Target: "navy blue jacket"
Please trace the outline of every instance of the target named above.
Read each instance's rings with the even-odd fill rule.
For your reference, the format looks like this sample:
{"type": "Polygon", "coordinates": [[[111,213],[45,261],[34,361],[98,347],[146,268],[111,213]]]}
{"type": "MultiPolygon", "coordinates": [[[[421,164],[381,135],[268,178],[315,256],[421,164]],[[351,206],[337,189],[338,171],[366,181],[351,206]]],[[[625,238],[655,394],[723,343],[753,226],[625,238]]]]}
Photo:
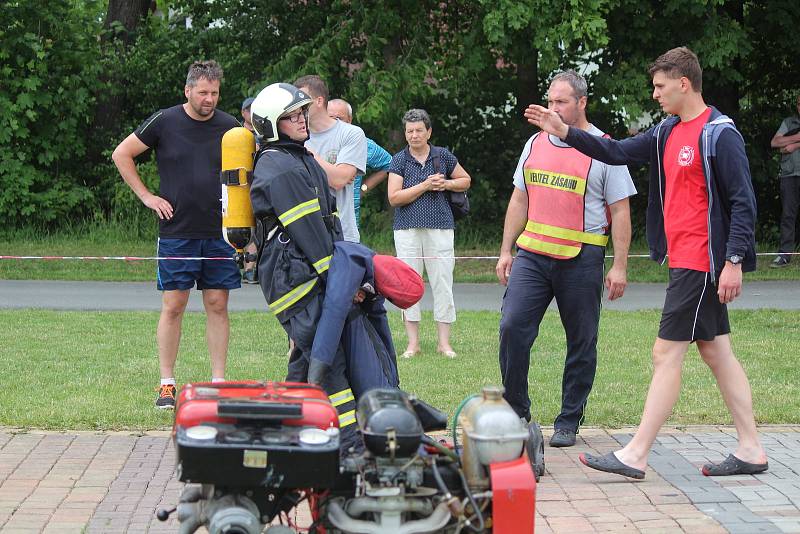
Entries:
{"type": "MultiPolygon", "coordinates": [[[[708,251],[712,280],[716,280],[723,268],[727,258],[735,254],[743,257],[742,271],[754,271],[756,265],[755,240],[756,202],[743,138],[733,124],[732,120],[712,107],[712,113],[704,126],[698,143],[703,166],[708,196],[708,251]]],[[[667,139],[680,118],[672,115],[655,126],[631,138],[616,140],[595,136],[577,128],[570,127],[565,142],[588,156],[608,164],[621,165],[650,163],[646,234],[652,260],[664,263],[667,251],[664,223],[664,197],[665,175],[662,160],[667,139]]]]}
{"type": "Polygon", "coordinates": [[[318,323],[310,358],[331,366],[341,343],[347,361],[347,378],[357,399],[369,389],[379,387],[398,387],[399,383],[395,351],[382,296],[369,297],[361,304],[353,304],[353,298],[359,288],[366,283],[375,288],[373,258],[375,254],[371,249],[357,243],[338,241],[334,243],[333,257],[330,264],[321,315],[318,323]]]}

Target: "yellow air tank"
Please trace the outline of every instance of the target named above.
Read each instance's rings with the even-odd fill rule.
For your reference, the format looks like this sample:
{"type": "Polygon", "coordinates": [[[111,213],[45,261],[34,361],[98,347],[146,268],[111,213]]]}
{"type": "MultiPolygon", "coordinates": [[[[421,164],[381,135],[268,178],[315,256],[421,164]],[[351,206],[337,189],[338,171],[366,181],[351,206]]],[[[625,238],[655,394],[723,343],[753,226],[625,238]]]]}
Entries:
{"type": "Polygon", "coordinates": [[[222,227],[223,238],[236,250],[234,258],[241,266],[245,260],[243,250],[250,241],[254,231],[255,223],[250,197],[250,185],[252,177],[255,148],[255,138],[252,132],[243,127],[235,127],[225,133],[221,141],[222,227]]]}

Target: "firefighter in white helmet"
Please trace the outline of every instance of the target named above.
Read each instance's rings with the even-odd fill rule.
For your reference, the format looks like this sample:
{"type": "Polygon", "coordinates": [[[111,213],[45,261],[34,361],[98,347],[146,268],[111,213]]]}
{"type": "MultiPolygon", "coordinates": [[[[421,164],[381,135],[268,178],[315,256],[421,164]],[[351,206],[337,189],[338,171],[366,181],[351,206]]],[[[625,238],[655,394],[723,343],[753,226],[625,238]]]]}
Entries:
{"type": "MultiPolygon", "coordinates": [[[[270,310],[277,318],[295,344],[289,363],[287,380],[305,382],[308,378],[309,358],[322,306],[328,271],[333,252],[333,243],[342,239],[341,226],[336,213],[335,199],[328,186],[326,174],[303,145],[308,138],[307,111],[312,98],[290,84],[277,83],[264,88],[257,96],[251,106],[252,122],[255,130],[261,137],[261,147],[257,155],[250,195],[257,224],[256,241],[259,248],[259,262],[260,284],[270,310]]],[[[355,422],[355,401],[345,374],[344,356],[337,358],[321,384],[339,411],[343,450],[356,443],[355,422]]]]}

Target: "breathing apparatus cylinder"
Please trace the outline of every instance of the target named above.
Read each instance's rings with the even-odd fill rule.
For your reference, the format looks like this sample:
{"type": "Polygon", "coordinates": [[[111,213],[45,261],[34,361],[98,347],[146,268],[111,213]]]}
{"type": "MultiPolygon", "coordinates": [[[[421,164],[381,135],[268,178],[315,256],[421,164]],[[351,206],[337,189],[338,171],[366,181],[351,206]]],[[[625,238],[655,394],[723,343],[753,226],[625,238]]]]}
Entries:
{"type": "Polygon", "coordinates": [[[221,147],[222,160],[221,167],[222,199],[222,236],[236,251],[233,258],[241,267],[245,260],[249,261],[255,258],[245,258],[243,250],[251,240],[254,230],[255,222],[250,197],[250,186],[252,179],[255,148],[255,138],[252,132],[243,127],[236,127],[227,131],[222,138],[221,147]]]}

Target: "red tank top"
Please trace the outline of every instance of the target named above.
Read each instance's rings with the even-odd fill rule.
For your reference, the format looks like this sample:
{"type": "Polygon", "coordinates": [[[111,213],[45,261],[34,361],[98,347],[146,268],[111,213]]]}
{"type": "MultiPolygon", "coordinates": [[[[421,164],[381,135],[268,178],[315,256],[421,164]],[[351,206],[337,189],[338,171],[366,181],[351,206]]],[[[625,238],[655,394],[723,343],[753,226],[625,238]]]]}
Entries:
{"type": "Polygon", "coordinates": [[[699,148],[699,142],[703,127],[710,117],[711,109],[707,108],[702,114],[690,121],[678,123],[671,132],[666,143],[663,162],[665,174],[664,207],[664,222],[667,244],[668,264],[670,268],[685,268],[709,273],[708,234],[708,193],[701,155],[699,148]]]}

